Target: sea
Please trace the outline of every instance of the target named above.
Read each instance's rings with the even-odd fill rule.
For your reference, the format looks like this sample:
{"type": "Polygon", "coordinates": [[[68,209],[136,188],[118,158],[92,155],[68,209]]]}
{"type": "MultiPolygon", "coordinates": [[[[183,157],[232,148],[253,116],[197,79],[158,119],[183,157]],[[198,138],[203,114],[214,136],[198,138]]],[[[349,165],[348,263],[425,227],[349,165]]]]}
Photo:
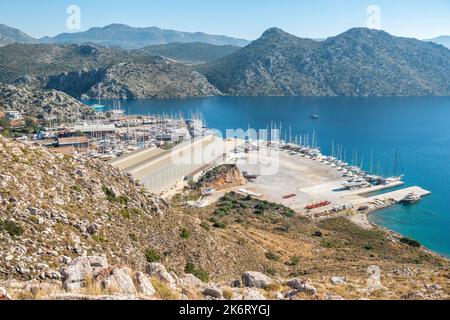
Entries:
{"type": "MultiPolygon", "coordinates": [[[[375,223],[417,240],[430,249],[450,258],[450,97],[206,97],[208,98],[130,100],[121,102],[122,108],[129,114],[140,115],[181,116],[188,118],[201,116],[209,127],[225,133],[227,129],[265,129],[271,126],[281,127],[281,132],[284,138],[294,140],[307,135],[312,139],[313,133],[324,154],[331,154],[333,150],[345,157],[348,162],[352,162],[374,172],[389,176],[395,173],[405,175],[404,180],[407,186],[421,186],[433,194],[414,206],[397,205],[370,215],[369,219],[375,223]],[[311,119],[313,114],[319,115],[319,119],[311,119]]],[[[112,106],[114,101],[104,101],[105,105],[112,106]]]]}

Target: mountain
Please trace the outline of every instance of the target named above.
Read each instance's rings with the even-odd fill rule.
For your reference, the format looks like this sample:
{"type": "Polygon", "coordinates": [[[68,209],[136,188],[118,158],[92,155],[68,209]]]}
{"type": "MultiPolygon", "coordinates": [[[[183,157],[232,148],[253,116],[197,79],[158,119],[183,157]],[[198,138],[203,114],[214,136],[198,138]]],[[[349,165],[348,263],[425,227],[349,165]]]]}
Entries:
{"type": "Polygon", "coordinates": [[[13,43],[35,43],[37,40],[24,33],[18,29],[14,28],[1,24],[0,25],[0,47],[3,46],[13,43]]]}
{"type": "Polygon", "coordinates": [[[113,24],[100,28],[92,28],[85,32],[71,33],[63,33],[52,38],[48,36],[39,40],[44,43],[65,44],[70,43],[81,44],[88,43],[111,47],[119,47],[127,49],[136,49],[151,45],[156,45],[177,42],[185,43],[194,42],[208,43],[214,45],[222,45],[245,46],[250,42],[243,39],[238,39],[220,35],[211,35],[199,32],[193,33],[161,29],[156,27],[140,28],[136,28],[121,24],[113,24]]]}
{"type": "Polygon", "coordinates": [[[115,49],[89,45],[58,45],[40,44],[34,45],[12,44],[0,49],[0,83],[16,84],[24,79],[31,78],[34,84],[46,89],[53,89],[66,92],[74,97],[92,98],[98,96],[98,85],[102,87],[101,94],[103,98],[165,98],[195,96],[207,96],[220,94],[220,92],[206,80],[205,76],[181,64],[175,63],[163,58],[150,55],[143,52],[131,52],[121,49],[115,49]]]}
{"type": "Polygon", "coordinates": [[[0,82],[11,83],[24,75],[29,75],[35,77],[45,77],[65,72],[69,72],[85,68],[97,68],[116,63],[118,61],[135,61],[125,50],[118,50],[88,45],[60,45],[37,44],[33,45],[17,44],[13,44],[0,48],[0,82]]]}
{"type": "Polygon", "coordinates": [[[229,45],[223,46],[211,45],[211,44],[195,42],[196,43],[174,43],[144,47],[141,51],[151,55],[158,55],[183,63],[192,65],[205,63],[220,59],[235,52],[241,47],[229,45]]]}
{"type": "Polygon", "coordinates": [[[199,67],[198,70],[204,73],[210,82],[225,94],[236,95],[276,95],[285,96],[289,95],[320,96],[405,96],[428,95],[450,95],[450,51],[442,46],[413,39],[396,37],[382,31],[359,28],[352,29],[342,34],[320,42],[308,39],[302,39],[289,34],[279,29],[274,28],[266,31],[261,38],[255,41],[248,46],[226,57],[199,67]]]}
{"type": "Polygon", "coordinates": [[[440,44],[447,47],[448,48],[450,48],[450,36],[441,36],[433,39],[427,40],[425,41],[430,41],[435,43],[440,44]]]}

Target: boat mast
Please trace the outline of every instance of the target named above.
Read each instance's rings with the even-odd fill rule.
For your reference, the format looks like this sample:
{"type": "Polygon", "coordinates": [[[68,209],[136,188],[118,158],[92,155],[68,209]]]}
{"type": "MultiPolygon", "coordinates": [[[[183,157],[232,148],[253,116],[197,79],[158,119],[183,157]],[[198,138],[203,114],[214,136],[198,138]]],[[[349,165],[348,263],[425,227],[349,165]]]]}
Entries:
{"type": "Polygon", "coordinates": [[[396,149],[396,154],[394,168],[394,177],[398,176],[397,175],[397,171],[398,157],[398,149],[396,149]]]}

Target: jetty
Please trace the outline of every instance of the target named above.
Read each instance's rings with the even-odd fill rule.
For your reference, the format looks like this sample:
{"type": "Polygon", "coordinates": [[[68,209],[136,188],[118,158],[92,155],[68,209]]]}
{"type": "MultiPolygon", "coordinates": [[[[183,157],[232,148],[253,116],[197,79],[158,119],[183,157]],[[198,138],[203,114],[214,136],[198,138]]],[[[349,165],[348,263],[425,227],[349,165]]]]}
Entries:
{"type": "Polygon", "coordinates": [[[368,204],[373,203],[377,203],[389,201],[396,203],[401,202],[407,195],[412,193],[416,194],[422,198],[431,195],[431,192],[422,188],[417,186],[412,186],[414,187],[410,187],[381,194],[366,198],[361,198],[351,201],[355,206],[359,206],[368,204]]]}

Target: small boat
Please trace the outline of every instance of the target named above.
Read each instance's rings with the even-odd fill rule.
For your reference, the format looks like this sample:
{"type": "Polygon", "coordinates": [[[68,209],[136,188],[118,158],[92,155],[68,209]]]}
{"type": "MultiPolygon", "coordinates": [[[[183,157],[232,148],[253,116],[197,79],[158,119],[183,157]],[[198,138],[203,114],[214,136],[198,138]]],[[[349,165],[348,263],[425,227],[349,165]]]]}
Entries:
{"type": "Polygon", "coordinates": [[[321,117],[317,114],[313,114],[309,117],[314,120],[319,120],[320,118],[321,117]]]}
{"type": "Polygon", "coordinates": [[[327,201],[323,201],[321,202],[320,202],[306,206],[305,209],[309,211],[311,210],[320,208],[325,207],[331,204],[331,202],[327,201]]]}
{"type": "Polygon", "coordinates": [[[405,204],[413,204],[417,203],[421,201],[421,196],[413,192],[411,193],[409,193],[401,202],[405,204]]]}

